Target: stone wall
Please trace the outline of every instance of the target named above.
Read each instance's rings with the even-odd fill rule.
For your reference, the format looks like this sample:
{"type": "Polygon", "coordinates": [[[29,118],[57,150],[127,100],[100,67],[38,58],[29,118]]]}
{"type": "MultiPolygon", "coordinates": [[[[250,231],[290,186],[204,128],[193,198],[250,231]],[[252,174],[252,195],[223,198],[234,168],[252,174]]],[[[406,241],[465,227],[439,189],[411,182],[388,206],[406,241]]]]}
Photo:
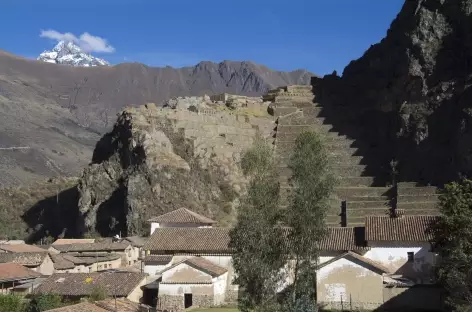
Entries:
{"type": "Polygon", "coordinates": [[[193,303],[193,307],[197,307],[208,308],[214,306],[214,296],[212,295],[193,295],[192,298],[193,303]]]}
{"type": "Polygon", "coordinates": [[[157,304],[158,309],[163,309],[161,310],[167,309],[171,311],[183,311],[184,309],[184,299],[183,295],[159,295],[158,298],[158,306],[157,304]]]}

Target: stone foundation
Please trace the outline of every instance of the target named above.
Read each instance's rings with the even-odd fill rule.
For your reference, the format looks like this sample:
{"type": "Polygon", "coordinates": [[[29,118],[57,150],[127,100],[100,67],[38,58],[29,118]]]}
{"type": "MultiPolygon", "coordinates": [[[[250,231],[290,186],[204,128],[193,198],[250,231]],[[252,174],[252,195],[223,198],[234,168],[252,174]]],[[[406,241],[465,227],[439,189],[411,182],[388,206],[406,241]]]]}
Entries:
{"type": "Polygon", "coordinates": [[[199,307],[206,308],[213,307],[214,305],[214,300],[213,295],[193,295],[192,298],[193,302],[193,307],[199,307]]]}
{"type": "Polygon", "coordinates": [[[184,310],[184,299],[183,295],[176,295],[174,296],[170,295],[159,295],[158,298],[158,303],[157,308],[163,310],[167,309],[168,310],[173,312],[182,311],[184,310]]]}
{"type": "Polygon", "coordinates": [[[226,291],[225,298],[225,303],[229,305],[236,305],[238,300],[238,290],[236,289],[229,289],[226,291]]]}

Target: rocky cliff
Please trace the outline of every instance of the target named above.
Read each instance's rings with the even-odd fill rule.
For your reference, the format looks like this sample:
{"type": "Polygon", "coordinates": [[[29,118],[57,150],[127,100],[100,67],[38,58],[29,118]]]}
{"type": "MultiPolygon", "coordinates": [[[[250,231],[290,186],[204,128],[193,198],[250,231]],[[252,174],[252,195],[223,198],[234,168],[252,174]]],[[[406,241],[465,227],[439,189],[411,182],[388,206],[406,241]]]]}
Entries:
{"type": "Polygon", "coordinates": [[[472,15],[472,0],[407,0],[382,41],[370,47],[360,59],[351,62],[345,69],[341,78],[335,74],[326,76],[322,79],[313,78],[313,82],[316,86],[317,101],[326,106],[337,107],[346,113],[347,118],[364,126],[364,135],[384,152],[384,163],[393,159],[397,161],[401,180],[420,180],[426,183],[440,184],[455,178],[462,174],[470,173],[472,169],[472,76],[472,15]]]}
{"type": "Polygon", "coordinates": [[[268,105],[258,98],[222,95],[218,97],[201,97],[175,98],[167,102],[165,108],[159,108],[153,104],[123,110],[120,114],[114,128],[99,141],[93,155],[92,163],[84,172],[78,186],[80,195],[79,208],[85,220],[85,231],[94,231],[107,236],[118,233],[130,235],[147,233],[148,227],[145,221],[152,217],[181,207],[185,207],[217,220],[224,225],[232,222],[239,194],[244,190],[246,181],[238,166],[241,154],[251,143],[256,136],[269,137],[274,125],[274,120],[267,112],[268,105]]]}

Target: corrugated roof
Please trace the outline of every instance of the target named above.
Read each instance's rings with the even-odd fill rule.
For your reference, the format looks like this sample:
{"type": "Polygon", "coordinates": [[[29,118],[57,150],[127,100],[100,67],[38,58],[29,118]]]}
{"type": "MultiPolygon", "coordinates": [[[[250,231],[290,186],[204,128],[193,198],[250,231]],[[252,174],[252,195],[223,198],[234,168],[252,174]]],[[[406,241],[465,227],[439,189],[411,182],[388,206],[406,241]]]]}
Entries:
{"type": "Polygon", "coordinates": [[[39,286],[35,291],[35,293],[46,294],[54,294],[66,296],[89,296],[94,290],[98,286],[102,287],[107,293],[107,295],[112,296],[124,297],[128,296],[131,291],[136,288],[141,281],[146,278],[146,274],[142,273],[128,272],[96,272],[94,273],[56,273],[52,275],[39,286]]]}
{"type": "Polygon", "coordinates": [[[366,226],[366,241],[373,241],[414,242],[430,242],[433,238],[433,234],[428,230],[432,227],[430,226],[440,217],[431,215],[420,215],[412,216],[414,215],[406,216],[398,217],[398,218],[387,216],[370,216],[366,217],[365,228],[366,226]]]}
{"type": "Polygon", "coordinates": [[[22,279],[35,278],[41,276],[41,274],[16,263],[0,263],[0,281],[20,280],[22,279]]]}
{"type": "Polygon", "coordinates": [[[217,222],[206,217],[196,213],[185,208],[179,208],[179,209],[169,212],[160,216],[155,217],[147,221],[150,222],[163,223],[172,223],[193,224],[198,224],[202,223],[207,224],[213,224],[217,222]]]}
{"type": "Polygon", "coordinates": [[[0,245],[0,250],[3,250],[9,252],[45,252],[46,250],[37,246],[33,245],[25,244],[2,244],[4,245],[0,245]]]}
{"type": "Polygon", "coordinates": [[[145,244],[143,249],[161,252],[165,251],[182,252],[205,252],[226,253],[230,253],[229,244],[230,239],[229,234],[230,228],[157,228],[145,244]]]}
{"type": "Polygon", "coordinates": [[[58,240],[54,241],[52,245],[54,246],[59,245],[80,244],[89,243],[87,244],[94,243],[95,241],[95,239],[56,239],[58,240]]]}
{"type": "Polygon", "coordinates": [[[11,262],[19,264],[26,266],[36,266],[41,264],[48,255],[48,252],[43,250],[43,252],[34,252],[12,253],[0,253],[0,263],[4,263],[11,262]]]}
{"type": "Polygon", "coordinates": [[[323,263],[318,266],[318,270],[332,263],[337,261],[342,258],[353,259],[354,261],[358,261],[363,263],[383,273],[388,274],[392,272],[385,266],[380,263],[377,262],[362,256],[354,252],[350,251],[347,252],[342,254],[330,260],[323,263]]]}

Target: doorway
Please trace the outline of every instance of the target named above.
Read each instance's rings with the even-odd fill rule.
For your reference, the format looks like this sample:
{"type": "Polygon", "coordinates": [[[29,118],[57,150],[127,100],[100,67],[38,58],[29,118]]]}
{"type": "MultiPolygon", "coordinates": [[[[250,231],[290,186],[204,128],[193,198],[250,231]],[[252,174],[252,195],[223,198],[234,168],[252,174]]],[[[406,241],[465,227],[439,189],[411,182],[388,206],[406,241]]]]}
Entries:
{"type": "Polygon", "coordinates": [[[193,305],[192,294],[187,293],[185,294],[184,295],[184,307],[185,309],[191,307],[193,305]]]}

